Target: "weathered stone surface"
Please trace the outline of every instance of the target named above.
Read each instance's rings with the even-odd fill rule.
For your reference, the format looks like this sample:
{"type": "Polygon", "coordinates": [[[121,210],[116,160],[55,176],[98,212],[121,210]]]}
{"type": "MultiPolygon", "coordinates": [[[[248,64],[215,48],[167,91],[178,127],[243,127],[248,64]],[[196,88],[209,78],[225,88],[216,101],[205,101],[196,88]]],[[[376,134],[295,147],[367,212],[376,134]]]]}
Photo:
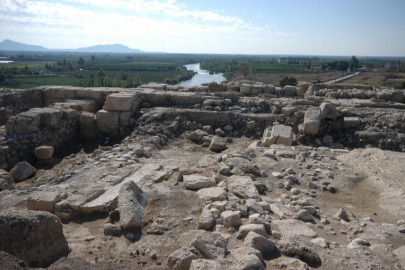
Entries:
{"type": "Polygon", "coordinates": [[[10,171],[10,175],[13,179],[15,182],[19,182],[25,180],[36,172],[36,169],[29,164],[28,162],[24,161],[22,161],[14,166],[10,171]]]}
{"type": "Polygon", "coordinates": [[[41,211],[45,211],[53,213],[54,211],[54,205],[62,199],[61,195],[59,192],[37,191],[32,194],[27,200],[27,209],[30,210],[41,211]]]}
{"type": "Polygon", "coordinates": [[[242,94],[249,95],[251,90],[251,85],[249,84],[242,84],[242,86],[240,88],[240,93],[242,94]]]}
{"type": "Polygon", "coordinates": [[[262,252],[271,252],[275,249],[276,245],[276,243],[275,242],[252,231],[250,231],[245,238],[244,243],[245,246],[251,247],[259,250],[262,252]]]}
{"type": "Polygon", "coordinates": [[[240,226],[243,224],[240,215],[240,211],[225,211],[221,213],[221,220],[223,221],[223,225],[227,228],[240,226]]]}
{"type": "Polygon", "coordinates": [[[127,111],[132,109],[133,104],[136,94],[124,93],[115,93],[108,96],[107,95],[106,101],[104,106],[105,110],[110,111],[127,111]]]}
{"type": "Polygon", "coordinates": [[[347,214],[345,209],[344,208],[340,208],[336,214],[334,215],[334,219],[340,220],[341,219],[348,222],[350,221],[347,214]]]}
{"type": "Polygon", "coordinates": [[[316,245],[323,248],[327,248],[329,245],[329,243],[323,238],[317,237],[319,238],[312,239],[311,242],[316,245]]]}
{"type": "Polygon", "coordinates": [[[197,191],[196,193],[202,203],[207,203],[217,201],[223,201],[227,199],[227,193],[223,188],[219,187],[213,187],[209,188],[204,188],[197,191]]]}
{"type": "Polygon", "coordinates": [[[239,231],[237,237],[238,239],[242,239],[250,232],[254,232],[265,237],[268,237],[265,227],[263,224],[247,224],[249,225],[244,225],[240,226],[239,231]]]}
{"type": "Polygon", "coordinates": [[[402,246],[398,248],[393,251],[393,253],[397,256],[399,264],[401,265],[401,267],[405,269],[405,246],[402,246]]]}
{"type": "Polygon", "coordinates": [[[221,268],[221,264],[215,261],[202,259],[197,259],[199,260],[194,260],[192,261],[189,269],[192,270],[220,270],[221,268]]]}
{"type": "Polygon", "coordinates": [[[214,224],[216,220],[220,217],[220,213],[218,209],[213,208],[212,209],[210,205],[208,205],[204,207],[200,216],[198,224],[198,229],[200,229],[209,230],[214,224]]]}
{"type": "Polygon", "coordinates": [[[283,107],[281,110],[281,114],[282,113],[288,116],[292,115],[293,113],[297,111],[297,108],[295,107],[289,106],[285,106],[287,107],[283,107]]]}
{"type": "Polygon", "coordinates": [[[344,127],[345,129],[352,128],[357,128],[361,123],[360,118],[358,117],[344,117],[344,127]]]}
{"type": "Polygon", "coordinates": [[[5,190],[11,190],[15,189],[14,182],[14,181],[9,174],[5,170],[1,169],[0,170],[0,191],[5,190]]]}
{"type": "Polygon", "coordinates": [[[312,262],[320,262],[321,260],[315,249],[313,248],[311,243],[300,239],[296,237],[288,237],[288,238],[280,240],[277,244],[279,251],[283,254],[287,256],[294,256],[298,255],[301,259],[312,262]]]}
{"type": "Polygon", "coordinates": [[[333,104],[324,102],[320,105],[320,110],[321,110],[320,114],[320,118],[323,119],[327,119],[325,118],[332,119],[336,118],[339,116],[339,112],[333,104]]]}
{"type": "Polygon", "coordinates": [[[54,153],[54,148],[51,146],[42,146],[35,148],[35,155],[38,159],[42,160],[46,160],[51,159],[54,153]]]}
{"type": "Polygon", "coordinates": [[[225,257],[227,249],[227,240],[220,234],[222,233],[210,232],[205,232],[198,236],[192,241],[191,246],[193,246],[203,253],[205,257],[210,259],[223,258],[225,257]]]}
{"type": "Polygon", "coordinates": [[[215,152],[219,152],[224,150],[227,149],[226,143],[226,139],[218,136],[214,136],[211,142],[210,146],[210,150],[215,152]]]}
{"type": "Polygon", "coordinates": [[[296,94],[296,88],[295,86],[285,85],[283,89],[284,95],[289,96],[295,96],[296,94]]]}
{"type": "Polygon", "coordinates": [[[298,270],[310,270],[310,269],[306,263],[298,259],[294,258],[285,257],[281,257],[270,261],[267,265],[270,266],[270,269],[279,269],[298,270]]]}
{"type": "Polygon", "coordinates": [[[264,270],[265,268],[262,262],[263,258],[261,252],[258,250],[248,247],[243,247],[231,251],[231,255],[229,260],[228,261],[232,262],[224,268],[226,269],[239,270],[264,270]]]}
{"type": "Polygon", "coordinates": [[[315,107],[311,107],[305,112],[304,123],[304,133],[307,135],[313,136],[317,134],[319,130],[321,117],[320,119],[320,116],[321,112],[320,108],[315,107]]]}
{"type": "Polygon", "coordinates": [[[202,254],[196,248],[192,247],[181,247],[181,248],[175,251],[171,254],[169,255],[168,260],[167,267],[168,265],[169,269],[176,270],[189,270],[190,268],[191,263],[193,260],[202,258],[202,254]]]}
{"type": "Polygon", "coordinates": [[[246,199],[250,198],[254,199],[261,200],[261,198],[250,176],[241,176],[233,175],[227,179],[228,188],[232,193],[241,198],[246,199]]]}
{"type": "Polygon", "coordinates": [[[185,188],[191,190],[198,190],[204,188],[215,187],[216,185],[215,177],[211,175],[207,176],[199,174],[192,174],[190,175],[184,175],[183,178],[185,188]]]}
{"type": "Polygon", "coordinates": [[[317,237],[317,233],[308,227],[304,222],[297,220],[289,219],[285,219],[287,220],[272,220],[273,224],[277,225],[281,234],[284,236],[304,236],[313,238],[317,237]]]}
{"type": "Polygon", "coordinates": [[[105,223],[103,227],[104,231],[104,235],[107,236],[117,236],[121,235],[121,226],[109,223],[105,223]]]}
{"type": "Polygon", "coordinates": [[[0,252],[0,257],[1,265],[2,269],[8,270],[9,269],[17,270],[18,269],[28,269],[28,266],[26,262],[16,257],[11,255],[8,253],[1,251],[0,252]]]}
{"type": "Polygon", "coordinates": [[[287,146],[291,146],[293,141],[293,135],[292,128],[288,126],[282,125],[276,125],[271,128],[267,128],[264,133],[262,140],[262,144],[267,147],[273,144],[279,144],[287,146]]]}
{"type": "Polygon", "coordinates": [[[119,113],[114,111],[99,110],[96,115],[97,126],[100,131],[106,133],[110,133],[115,131],[119,125],[119,113]]]}
{"type": "Polygon", "coordinates": [[[188,137],[188,139],[193,141],[196,142],[200,142],[204,136],[208,136],[209,134],[206,132],[198,129],[198,130],[193,131],[188,137]]]}
{"type": "Polygon", "coordinates": [[[45,212],[8,210],[0,213],[0,233],[1,237],[0,246],[0,250],[4,251],[25,261],[32,267],[45,267],[56,260],[61,256],[67,254],[69,250],[68,244],[63,233],[62,225],[59,219],[51,213],[45,212]]]}
{"type": "Polygon", "coordinates": [[[79,130],[82,137],[87,138],[91,138],[98,134],[96,133],[98,132],[96,119],[95,114],[88,112],[84,112],[80,115],[79,122],[79,130]]]}
{"type": "Polygon", "coordinates": [[[118,198],[118,205],[120,212],[120,223],[123,229],[136,229],[142,227],[142,220],[145,209],[149,199],[148,195],[139,188],[134,182],[130,181],[122,185],[119,191],[118,198]]]}
{"type": "Polygon", "coordinates": [[[308,210],[304,209],[303,209],[299,211],[298,212],[296,218],[296,219],[306,222],[314,222],[314,219],[312,215],[308,210]]]}

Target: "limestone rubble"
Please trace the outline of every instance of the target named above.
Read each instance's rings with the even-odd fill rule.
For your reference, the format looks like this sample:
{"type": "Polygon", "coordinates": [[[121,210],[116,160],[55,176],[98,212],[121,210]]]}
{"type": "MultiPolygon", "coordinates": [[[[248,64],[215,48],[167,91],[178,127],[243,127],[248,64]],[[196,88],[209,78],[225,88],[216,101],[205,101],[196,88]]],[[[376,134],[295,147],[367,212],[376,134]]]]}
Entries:
{"type": "Polygon", "coordinates": [[[0,89],[0,97],[4,106],[0,109],[0,173],[0,255],[15,268],[20,258],[30,267],[48,267],[52,269],[339,269],[403,269],[405,205],[403,175],[405,140],[405,116],[404,91],[360,85],[301,84],[282,88],[273,85],[243,81],[197,87],[184,87],[150,83],[134,89],[106,88],[85,88],[54,86],[23,90],[0,89]]]}

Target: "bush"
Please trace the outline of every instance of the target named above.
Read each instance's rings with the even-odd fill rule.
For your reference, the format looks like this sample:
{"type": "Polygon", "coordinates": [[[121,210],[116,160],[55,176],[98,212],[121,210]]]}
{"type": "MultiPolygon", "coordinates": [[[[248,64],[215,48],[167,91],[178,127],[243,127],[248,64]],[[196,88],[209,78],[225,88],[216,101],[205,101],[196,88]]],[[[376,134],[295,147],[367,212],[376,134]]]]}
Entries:
{"type": "Polygon", "coordinates": [[[283,87],[287,85],[295,86],[299,83],[298,82],[296,78],[292,76],[288,77],[289,76],[285,76],[282,80],[279,81],[280,87],[283,87]]]}
{"type": "Polygon", "coordinates": [[[395,89],[405,89],[405,81],[399,84],[395,85],[395,89]]]}

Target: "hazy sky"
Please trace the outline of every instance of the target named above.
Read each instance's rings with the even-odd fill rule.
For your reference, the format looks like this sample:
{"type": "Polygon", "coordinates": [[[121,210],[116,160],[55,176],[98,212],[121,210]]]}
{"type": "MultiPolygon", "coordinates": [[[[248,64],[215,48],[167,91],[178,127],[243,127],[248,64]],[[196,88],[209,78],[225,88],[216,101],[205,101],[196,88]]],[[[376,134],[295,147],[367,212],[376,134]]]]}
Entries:
{"type": "Polygon", "coordinates": [[[7,39],[34,45],[41,45],[48,48],[75,48],[103,44],[119,43],[135,49],[150,51],[185,53],[290,54],[325,55],[392,56],[405,56],[405,0],[243,0],[154,0],[150,1],[142,0],[53,0],[0,0],[0,41],[7,39]]]}

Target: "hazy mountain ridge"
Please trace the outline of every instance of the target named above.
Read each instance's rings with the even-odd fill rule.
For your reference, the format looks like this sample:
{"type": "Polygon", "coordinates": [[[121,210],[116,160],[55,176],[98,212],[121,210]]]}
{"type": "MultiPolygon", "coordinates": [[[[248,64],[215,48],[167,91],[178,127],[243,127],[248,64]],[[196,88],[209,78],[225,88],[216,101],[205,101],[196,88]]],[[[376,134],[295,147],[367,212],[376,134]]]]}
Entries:
{"type": "Polygon", "coordinates": [[[96,52],[113,53],[143,53],[145,52],[138,49],[132,49],[124,45],[120,44],[97,45],[88,47],[84,47],[76,49],[49,49],[42,46],[32,45],[17,42],[7,39],[3,40],[5,41],[0,42],[0,51],[38,51],[42,52],[47,51],[52,52],[59,51],[82,52],[91,52],[98,53],[96,52]]]}

